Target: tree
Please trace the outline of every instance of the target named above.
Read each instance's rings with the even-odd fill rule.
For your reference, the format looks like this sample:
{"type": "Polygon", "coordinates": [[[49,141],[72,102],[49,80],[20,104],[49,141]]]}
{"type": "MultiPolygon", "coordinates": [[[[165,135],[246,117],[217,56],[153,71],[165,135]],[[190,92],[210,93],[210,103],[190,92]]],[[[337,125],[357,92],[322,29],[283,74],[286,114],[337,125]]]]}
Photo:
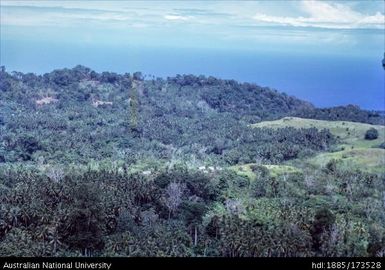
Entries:
{"type": "Polygon", "coordinates": [[[332,227],[335,222],[335,217],[333,213],[329,210],[325,208],[322,208],[317,211],[315,215],[314,220],[311,225],[310,229],[311,237],[312,235],[313,249],[316,251],[320,251],[320,249],[324,241],[328,240],[329,238],[332,227]]]}
{"type": "Polygon", "coordinates": [[[105,218],[100,199],[100,194],[96,188],[87,183],[83,183],[76,185],[73,189],[73,202],[69,206],[69,212],[68,217],[61,228],[61,234],[69,246],[80,249],[85,256],[90,256],[93,250],[97,250],[102,248],[104,244],[102,239],[103,231],[103,224],[105,218]]]}
{"type": "Polygon", "coordinates": [[[144,77],[143,79],[143,76],[141,72],[134,72],[133,75],[133,79],[137,81],[143,81],[144,77]]]}
{"type": "Polygon", "coordinates": [[[41,149],[41,146],[39,142],[35,137],[26,135],[22,135],[17,141],[17,144],[19,148],[20,152],[20,155],[23,160],[26,161],[31,159],[33,153],[41,149]]]}
{"type": "Polygon", "coordinates": [[[183,193],[185,189],[185,185],[179,183],[173,182],[168,185],[166,189],[165,204],[169,211],[169,217],[170,219],[172,213],[174,213],[182,202],[182,199],[183,193]]]}
{"type": "Polygon", "coordinates": [[[51,180],[55,182],[60,182],[65,176],[64,170],[60,167],[49,167],[46,173],[46,176],[51,180]]]}
{"type": "Polygon", "coordinates": [[[367,130],[365,134],[365,139],[368,140],[374,140],[378,138],[378,130],[374,128],[371,128],[367,130]]]}
{"type": "Polygon", "coordinates": [[[202,222],[202,217],[206,211],[206,205],[202,202],[192,200],[190,201],[185,201],[182,206],[183,210],[183,215],[184,219],[191,231],[191,235],[193,235],[194,242],[194,246],[197,246],[198,242],[198,228],[199,226],[202,222]]]}
{"type": "Polygon", "coordinates": [[[134,80],[132,80],[132,84],[129,102],[130,108],[130,127],[132,132],[137,132],[138,130],[138,105],[139,107],[138,98],[138,89],[136,88],[140,87],[140,82],[138,82],[134,80]]]}

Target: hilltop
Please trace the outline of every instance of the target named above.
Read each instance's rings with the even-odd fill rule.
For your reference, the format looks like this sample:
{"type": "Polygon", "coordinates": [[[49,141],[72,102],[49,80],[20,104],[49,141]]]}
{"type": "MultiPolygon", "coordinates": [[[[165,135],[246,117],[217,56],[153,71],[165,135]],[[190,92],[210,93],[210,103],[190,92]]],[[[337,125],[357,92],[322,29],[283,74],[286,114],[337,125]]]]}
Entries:
{"type": "MultiPolygon", "coordinates": [[[[305,111],[317,112],[319,110],[309,103],[269,88],[251,84],[203,76],[179,75],[165,79],[145,76],[139,72],[122,74],[107,72],[98,73],[86,67],[78,66],[72,69],[55,70],[44,75],[24,74],[19,72],[7,73],[3,67],[0,73],[0,100],[1,110],[0,119],[1,139],[4,143],[0,147],[0,162],[32,162],[87,163],[91,160],[123,160],[130,163],[140,159],[178,159],[191,160],[192,155],[198,162],[208,163],[235,164],[252,162],[258,156],[270,162],[278,162],[311,152],[321,150],[323,146],[311,139],[307,145],[300,144],[300,137],[325,137],[322,141],[328,145],[333,138],[325,133],[309,130],[304,133],[293,129],[278,133],[272,131],[269,133],[250,130],[249,124],[300,114],[305,111]],[[287,139],[287,145],[273,143],[281,138],[287,139]]],[[[329,109],[322,117],[338,118],[342,120],[347,120],[358,114],[360,121],[371,123],[382,121],[381,116],[375,113],[362,110],[356,107],[329,109]]]]}

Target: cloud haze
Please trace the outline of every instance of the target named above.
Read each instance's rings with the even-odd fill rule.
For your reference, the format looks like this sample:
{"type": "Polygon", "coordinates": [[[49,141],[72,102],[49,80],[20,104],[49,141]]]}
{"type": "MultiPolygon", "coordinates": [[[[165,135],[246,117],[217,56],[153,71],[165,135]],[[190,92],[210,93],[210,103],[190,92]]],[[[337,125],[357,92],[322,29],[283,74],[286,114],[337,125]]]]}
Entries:
{"type": "Polygon", "coordinates": [[[261,13],[257,13],[253,18],[258,22],[263,22],[274,25],[276,24],[283,25],[289,25],[295,27],[313,27],[333,29],[348,29],[365,28],[382,29],[384,25],[384,15],[378,11],[374,14],[369,15],[361,13],[352,9],[348,6],[338,3],[329,3],[317,1],[302,1],[298,8],[302,9],[308,16],[289,17],[287,16],[273,16],[261,13]]]}
{"type": "Polygon", "coordinates": [[[190,1],[1,1],[0,18],[1,49],[0,65],[4,65],[11,70],[44,72],[59,67],[70,67],[80,63],[101,71],[108,70],[122,72],[138,70],[159,76],[170,76],[180,73],[203,74],[248,81],[253,81],[280,89],[316,102],[321,97],[329,95],[330,102],[335,104],[345,102],[345,98],[367,107],[378,108],[383,98],[384,75],[380,64],[384,51],[383,27],[384,21],[383,1],[190,1]],[[340,93],[341,99],[333,101],[334,93],[340,93]],[[355,91],[355,95],[346,95],[346,91],[355,91]],[[318,93],[318,97],[313,100],[307,94],[314,96],[318,93]],[[363,99],[362,88],[367,94],[363,99]]]}
{"type": "Polygon", "coordinates": [[[380,8],[373,8],[370,13],[362,13],[347,2],[296,1],[285,3],[278,1],[271,2],[265,1],[243,2],[224,1],[214,2],[183,1],[173,2],[157,2],[113,1],[109,2],[97,1],[80,2],[76,1],[1,1],[2,11],[1,25],[16,25],[21,26],[26,25],[43,26],[55,24],[68,25],[82,25],[87,19],[89,23],[102,22],[106,26],[115,26],[119,21],[122,27],[138,22],[153,27],[166,24],[171,21],[177,21],[199,25],[224,25],[272,26],[283,25],[297,27],[315,27],[331,29],[351,29],[362,28],[379,29],[383,28],[384,16],[380,8]],[[291,5],[291,10],[284,15],[275,15],[285,5],[291,5]],[[295,14],[304,14],[299,16],[295,14]]]}

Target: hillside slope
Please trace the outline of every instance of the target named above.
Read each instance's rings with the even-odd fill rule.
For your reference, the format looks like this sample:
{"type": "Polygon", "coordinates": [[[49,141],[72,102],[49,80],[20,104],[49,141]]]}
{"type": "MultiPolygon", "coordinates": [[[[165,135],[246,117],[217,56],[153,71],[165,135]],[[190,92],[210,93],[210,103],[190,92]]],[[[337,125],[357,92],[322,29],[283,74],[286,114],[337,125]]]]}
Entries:
{"type": "MultiPolygon", "coordinates": [[[[42,75],[0,72],[0,237],[0,256],[55,257],[59,256],[180,257],[267,257],[335,256],[340,257],[383,256],[385,243],[385,214],[384,209],[385,187],[382,157],[385,149],[375,148],[383,139],[384,127],[359,123],[322,121],[288,117],[304,110],[319,111],[309,103],[256,85],[200,76],[179,76],[165,79],[145,78],[139,73],[121,75],[105,72],[99,73],[80,66],[73,69],[58,70],[42,75]],[[379,130],[380,139],[367,141],[362,138],[369,127],[379,130]],[[340,163],[348,165],[342,169],[340,163]]],[[[360,121],[370,122],[377,117],[366,111],[348,107],[329,111],[319,117],[349,119],[358,112],[360,121]]]]}
{"type": "Polygon", "coordinates": [[[347,121],[330,121],[324,120],[308,119],[296,117],[285,117],[280,119],[272,121],[265,121],[255,124],[250,125],[256,128],[280,128],[284,127],[303,128],[316,128],[321,130],[326,129],[330,130],[332,134],[338,138],[342,147],[346,146],[361,147],[375,147],[379,145],[385,141],[385,126],[379,125],[373,125],[364,123],[360,123],[347,121]],[[365,135],[366,131],[371,128],[375,128],[379,131],[379,135],[377,139],[373,140],[365,140],[365,135]]]}
{"type": "MultiPolygon", "coordinates": [[[[224,163],[251,162],[257,154],[269,160],[280,160],[284,158],[279,152],[300,152],[299,138],[306,135],[295,130],[285,132],[280,135],[250,131],[246,124],[288,115],[300,109],[313,108],[311,104],[270,89],[251,84],[202,76],[182,75],[167,79],[155,78],[146,78],[140,73],[122,75],[108,72],[98,73],[82,66],[78,66],[72,69],[55,70],[44,75],[26,74],[15,72],[11,74],[2,69],[0,73],[0,138],[4,143],[0,145],[0,162],[33,162],[86,163],[90,161],[103,159],[120,160],[130,163],[140,159],[180,159],[204,161],[224,163]],[[293,142],[277,147],[272,147],[279,136],[288,138],[293,142]]],[[[308,148],[318,151],[320,147],[316,141],[309,143],[308,148]]]]}
{"type": "MultiPolygon", "coordinates": [[[[253,84],[202,76],[180,75],[165,79],[144,76],[138,72],[131,74],[119,74],[108,72],[98,73],[81,65],[71,69],[55,70],[44,75],[24,74],[19,72],[7,73],[3,67],[0,72],[0,138],[4,143],[0,145],[0,162],[30,162],[87,163],[93,160],[123,160],[130,163],[140,159],[171,160],[196,160],[198,165],[202,163],[217,163],[234,165],[240,163],[251,163],[260,158],[275,163],[324,150],[325,146],[333,143],[334,139],[330,134],[312,129],[302,130],[288,128],[283,131],[267,131],[251,130],[247,125],[253,123],[275,119],[315,109],[310,103],[271,89],[253,84]]],[[[351,111],[358,111],[363,116],[362,121],[371,121],[375,115],[363,110],[347,108],[343,113],[338,113],[340,118],[349,117],[351,111]]]]}
{"type": "Polygon", "coordinates": [[[285,117],[281,119],[272,121],[266,121],[251,125],[251,127],[258,128],[272,128],[277,129],[285,127],[299,128],[316,128],[320,130],[325,129],[329,130],[338,140],[337,148],[332,153],[321,153],[310,159],[305,162],[315,166],[322,167],[326,166],[331,160],[335,160],[344,166],[357,167],[367,171],[381,172],[385,172],[385,149],[378,148],[385,140],[385,127],[380,125],[373,125],[362,123],[343,121],[331,121],[310,119],[306,119],[295,117],[285,117]],[[378,138],[373,140],[366,140],[365,135],[366,131],[372,127],[378,131],[378,138]]]}

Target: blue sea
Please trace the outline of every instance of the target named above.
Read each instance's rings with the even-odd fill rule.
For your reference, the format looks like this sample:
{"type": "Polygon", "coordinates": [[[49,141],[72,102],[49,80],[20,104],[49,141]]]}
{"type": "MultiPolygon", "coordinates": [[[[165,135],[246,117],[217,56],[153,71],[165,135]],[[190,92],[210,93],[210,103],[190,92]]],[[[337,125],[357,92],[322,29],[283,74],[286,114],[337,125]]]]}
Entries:
{"type": "Polygon", "coordinates": [[[112,46],[108,47],[84,45],[70,46],[66,44],[51,42],[22,43],[9,40],[1,40],[1,65],[5,65],[8,71],[34,72],[40,74],[64,67],[73,67],[78,64],[87,66],[99,72],[104,71],[112,71],[120,73],[139,71],[147,75],[158,77],[174,76],[178,74],[189,74],[213,76],[225,79],[233,79],[244,82],[251,82],[263,86],[267,86],[308,101],[319,107],[326,107],[340,105],[355,104],[365,109],[376,110],[384,110],[385,95],[384,90],[384,71],[381,65],[382,55],[378,53],[362,56],[342,55],[319,51],[313,52],[286,52],[263,50],[239,50],[177,48],[154,46],[141,47],[137,46],[112,46]]]}

